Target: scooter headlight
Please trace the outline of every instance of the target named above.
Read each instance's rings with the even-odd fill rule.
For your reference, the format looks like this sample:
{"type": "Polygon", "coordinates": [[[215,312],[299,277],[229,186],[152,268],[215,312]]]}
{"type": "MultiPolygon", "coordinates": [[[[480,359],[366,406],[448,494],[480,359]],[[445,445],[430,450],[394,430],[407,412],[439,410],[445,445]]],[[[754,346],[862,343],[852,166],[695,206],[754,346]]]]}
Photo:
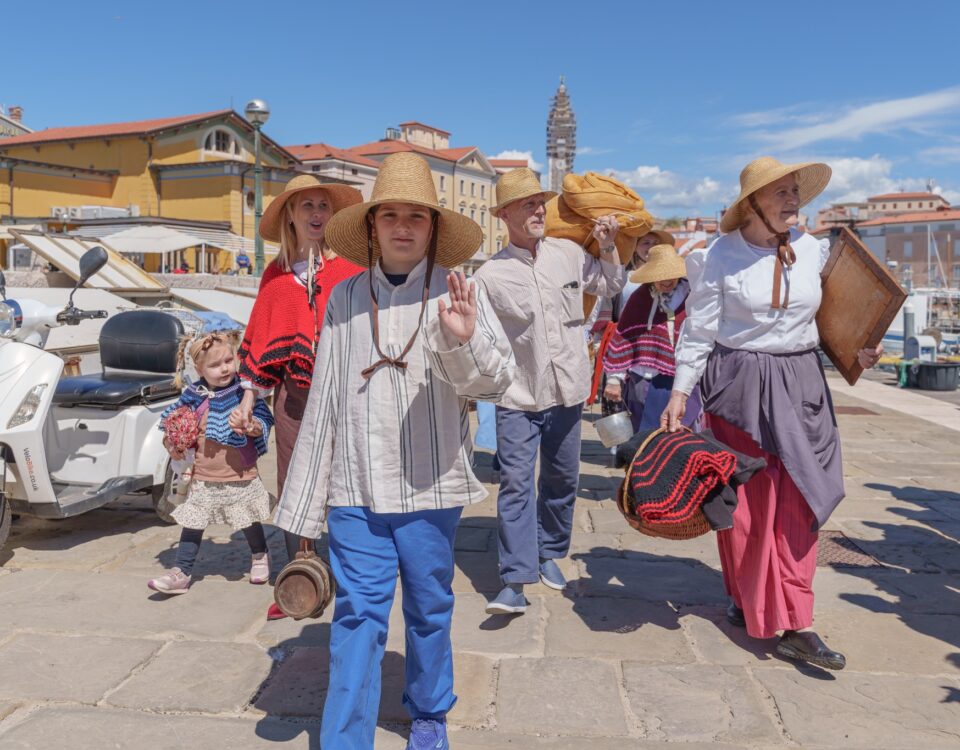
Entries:
{"type": "Polygon", "coordinates": [[[21,402],[17,410],[7,424],[7,428],[11,429],[27,423],[34,417],[41,402],[43,393],[49,384],[43,383],[34,386],[25,396],[21,402]]]}
{"type": "Polygon", "coordinates": [[[16,315],[14,309],[6,303],[0,302],[0,336],[11,336],[16,329],[16,315]]]}

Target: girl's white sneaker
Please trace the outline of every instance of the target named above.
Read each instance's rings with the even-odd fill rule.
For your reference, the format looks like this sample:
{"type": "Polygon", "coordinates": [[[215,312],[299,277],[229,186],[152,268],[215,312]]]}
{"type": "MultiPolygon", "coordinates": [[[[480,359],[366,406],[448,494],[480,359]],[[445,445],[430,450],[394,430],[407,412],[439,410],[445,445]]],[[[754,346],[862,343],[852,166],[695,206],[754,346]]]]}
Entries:
{"type": "Polygon", "coordinates": [[[179,568],[175,567],[160,577],[150,580],[147,585],[151,589],[167,595],[177,595],[187,593],[191,583],[191,576],[186,575],[179,568]]]}
{"type": "Polygon", "coordinates": [[[253,555],[250,570],[250,583],[256,585],[267,583],[270,577],[269,553],[265,552],[258,555],[253,555]]]}

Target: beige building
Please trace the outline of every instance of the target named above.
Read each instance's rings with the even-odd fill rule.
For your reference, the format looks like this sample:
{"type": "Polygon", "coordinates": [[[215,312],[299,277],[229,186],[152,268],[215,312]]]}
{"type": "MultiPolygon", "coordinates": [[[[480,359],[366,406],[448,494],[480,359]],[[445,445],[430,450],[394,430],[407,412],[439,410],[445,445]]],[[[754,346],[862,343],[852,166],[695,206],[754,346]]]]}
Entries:
{"type": "Polygon", "coordinates": [[[495,253],[506,244],[506,228],[489,212],[494,200],[494,186],[499,173],[480,150],[473,146],[450,148],[450,132],[415,121],[409,121],[387,129],[384,139],[344,149],[335,148],[325,144],[290,146],[289,150],[312,172],[360,182],[365,197],[369,197],[379,164],[390,154],[401,152],[414,152],[424,157],[432,171],[440,205],[470,217],[482,227],[484,236],[483,244],[478,250],[477,262],[495,253]]]}
{"type": "Polygon", "coordinates": [[[935,210],[942,208],[949,208],[950,204],[942,196],[929,192],[903,192],[878,195],[867,198],[869,216],[873,217],[879,214],[886,214],[903,212],[935,210]]]}

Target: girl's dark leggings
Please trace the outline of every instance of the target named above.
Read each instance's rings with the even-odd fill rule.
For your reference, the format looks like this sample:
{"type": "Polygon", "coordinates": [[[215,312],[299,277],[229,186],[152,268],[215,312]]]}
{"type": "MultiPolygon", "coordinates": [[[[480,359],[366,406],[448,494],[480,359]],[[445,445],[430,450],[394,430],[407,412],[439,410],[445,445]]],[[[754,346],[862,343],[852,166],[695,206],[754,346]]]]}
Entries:
{"type": "MultiPolygon", "coordinates": [[[[191,575],[199,550],[204,530],[183,528],[181,534],[175,565],[186,575],[191,575]]],[[[267,551],[267,545],[263,527],[258,521],[241,530],[242,531],[253,554],[259,554],[267,551]]]]}

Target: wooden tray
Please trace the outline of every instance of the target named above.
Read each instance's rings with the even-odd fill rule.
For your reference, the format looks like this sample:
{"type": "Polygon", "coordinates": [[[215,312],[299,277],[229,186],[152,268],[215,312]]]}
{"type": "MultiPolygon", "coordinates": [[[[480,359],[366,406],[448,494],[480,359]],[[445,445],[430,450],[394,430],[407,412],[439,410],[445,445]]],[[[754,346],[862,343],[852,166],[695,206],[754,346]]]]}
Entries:
{"type": "Polygon", "coordinates": [[[822,349],[850,385],[855,383],[863,371],[858,362],[858,352],[864,348],[875,348],[881,341],[907,297],[907,293],[884,266],[847,227],[842,227],[822,273],[822,301],[816,317],[822,349]]]}

